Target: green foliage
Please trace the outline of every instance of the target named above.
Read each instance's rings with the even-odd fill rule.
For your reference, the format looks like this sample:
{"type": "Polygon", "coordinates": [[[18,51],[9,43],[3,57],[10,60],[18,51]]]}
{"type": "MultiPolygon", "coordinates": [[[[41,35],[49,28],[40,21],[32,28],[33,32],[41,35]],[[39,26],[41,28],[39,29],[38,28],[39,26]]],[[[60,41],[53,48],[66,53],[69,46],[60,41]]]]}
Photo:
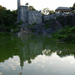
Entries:
{"type": "Polygon", "coordinates": [[[36,23],[32,23],[34,24],[28,26],[26,27],[31,27],[35,25],[36,25],[36,23]]]}
{"type": "Polygon", "coordinates": [[[8,35],[12,35],[8,32],[0,32],[0,35],[3,36],[8,35]]]}
{"type": "Polygon", "coordinates": [[[15,33],[20,31],[19,28],[16,28],[15,30],[14,28],[12,32],[15,33]]]}
{"type": "Polygon", "coordinates": [[[4,7],[3,8],[0,4],[0,31],[5,31],[9,32],[11,29],[8,28],[12,28],[14,24],[17,19],[17,11],[16,10],[12,11],[8,10],[4,7]]]}
{"type": "Polygon", "coordinates": [[[64,35],[54,34],[52,37],[56,39],[61,39],[65,40],[66,36],[67,35],[64,35]]]}
{"type": "Polygon", "coordinates": [[[54,10],[51,10],[50,9],[49,14],[55,14],[54,10]]]}
{"type": "Polygon", "coordinates": [[[72,13],[74,13],[75,15],[75,2],[72,7],[69,7],[72,9],[72,13]]]}
{"type": "Polygon", "coordinates": [[[75,43],[75,34],[68,34],[66,38],[65,39],[66,43],[67,42],[75,43]]]}
{"type": "Polygon", "coordinates": [[[71,8],[73,10],[75,10],[75,2],[71,8]]]}
{"type": "Polygon", "coordinates": [[[44,29],[50,28],[50,23],[46,23],[44,28],[46,28],[44,29]]]}
{"type": "Polygon", "coordinates": [[[69,29],[67,33],[68,34],[72,33],[75,34],[75,27],[73,27],[69,29]]]}
{"type": "Polygon", "coordinates": [[[43,21],[45,22],[49,22],[55,19],[50,19],[48,20],[43,21]]]}
{"type": "Polygon", "coordinates": [[[36,10],[33,6],[29,6],[28,9],[31,10],[36,10]]]}
{"type": "Polygon", "coordinates": [[[47,7],[48,8],[44,8],[42,11],[42,15],[53,14],[55,13],[54,10],[51,10],[47,7]]]}
{"type": "Polygon", "coordinates": [[[57,39],[61,39],[66,42],[68,42],[75,43],[75,27],[69,28],[69,26],[66,26],[66,27],[59,31],[55,34],[52,35],[53,38],[57,39]]]}
{"type": "Polygon", "coordinates": [[[30,31],[35,32],[36,32],[36,29],[33,29],[30,31]]]}
{"type": "Polygon", "coordinates": [[[49,8],[45,8],[42,10],[42,14],[46,15],[49,14],[49,10],[50,12],[49,8]]]}
{"type": "Polygon", "coordinates": [[[17,23],[19,25],[20,25],[24,22],[22,20],[17,23]]]}

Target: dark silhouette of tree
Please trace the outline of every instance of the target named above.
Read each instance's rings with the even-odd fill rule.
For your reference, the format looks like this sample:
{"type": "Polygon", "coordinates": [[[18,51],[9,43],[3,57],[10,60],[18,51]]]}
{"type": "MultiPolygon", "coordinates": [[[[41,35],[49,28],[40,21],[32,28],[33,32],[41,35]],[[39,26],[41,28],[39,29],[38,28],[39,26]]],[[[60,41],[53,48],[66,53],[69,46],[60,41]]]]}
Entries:
{"type": "Polygon", "coordinates": [[[36,10],[33,6],[29,6],[28,9],[31,10],[36,10]]]}

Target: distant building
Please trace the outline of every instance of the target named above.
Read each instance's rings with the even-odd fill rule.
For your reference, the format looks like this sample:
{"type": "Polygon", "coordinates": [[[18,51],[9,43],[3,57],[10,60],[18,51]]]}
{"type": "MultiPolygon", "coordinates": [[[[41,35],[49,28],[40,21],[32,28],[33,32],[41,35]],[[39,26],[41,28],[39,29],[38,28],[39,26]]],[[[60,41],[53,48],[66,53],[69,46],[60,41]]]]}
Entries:
{"type": "Polygon", "coordinates": [[[59,13],[67,12],[71,12],[71,8],[65,7],[59,7],[54,11],[57,12],[61,12],[59,13]]]}
{"type": "Polygon", "coordinates": [[[21,5],[20,0],[17,1],[18,11],[18,16],[17,20],[20,21],[21,20],[25,23],[31,24],[36,23],[37,23],[37,24],[42,22],[42,18],[41,11],[32,10],[28,10],[28,4],[27,2],[25,6],[23,6],[21,5]]]}

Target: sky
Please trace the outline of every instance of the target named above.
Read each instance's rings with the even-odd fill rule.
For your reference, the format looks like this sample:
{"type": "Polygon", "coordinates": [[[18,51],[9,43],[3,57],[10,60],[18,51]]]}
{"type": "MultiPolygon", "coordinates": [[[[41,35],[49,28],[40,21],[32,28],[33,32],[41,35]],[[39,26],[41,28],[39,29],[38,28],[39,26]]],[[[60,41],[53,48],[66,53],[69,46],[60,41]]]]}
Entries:
{"type": "MultiPolygon", "coordinates": [[[[32,6],[37,10],[43,10],[43,9],[48,7],[50,10],[54,10],[58,7],[60,6],[67,7],[72,7],[75,2],[75,0],[21,0],[21,5],[25,5],[26,3],[30,3],[28,4],[32,6]]],[[[5,7],[10,10],[16,10],[17,8],[17,0],[0,0],[0,5],[4,6],[5,7]]]]}

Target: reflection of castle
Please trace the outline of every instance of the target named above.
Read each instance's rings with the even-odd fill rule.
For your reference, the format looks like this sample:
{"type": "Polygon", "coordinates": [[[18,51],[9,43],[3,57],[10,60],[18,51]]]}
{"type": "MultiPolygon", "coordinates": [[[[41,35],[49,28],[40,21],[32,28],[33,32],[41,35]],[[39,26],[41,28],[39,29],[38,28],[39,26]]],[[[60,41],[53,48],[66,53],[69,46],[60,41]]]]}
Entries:
{"type": "Polygon", "coordinates": [[[75,57],[75,51],[74,50],[75,46],[74,46],[70,44],[62,43],[64,44],[59,44],[55,42],[51,39],[48,37],[43,37],[41,36],[42,37],[38,36],[40,37],[36,36],[31,35],[33,36],[27,35],[29,36],[21,36],[20,38],[23,44],[23,46],[18,46],[19,48],[20,56],[19,54],[20,60],[20,66],[23,67],[24,66],[24,62],[27,61],[29,63],[31,63],[31,60],[34,59],[36,58],[34,57],[38,57],[36,56],[41,54],[42,55],[43,54],[47,56],[51,56],[52,53],[56,52],[58,56],[62,57],[67,56],[73,54],[75,57]]]}
{"type": "Polygon", "coordinates": [[[24,44],[24,45],[21,49],[19,45],[19,50],[20,56],[19,54],[20,60],[20,66],[23,67],[24,66],[24,62],[27,61],[29,63],[31,63],[31,60],[35,58],[37,55],[42,54],[42,49],[43,51],[42,44],[40,43],[36,43],[38,44],[33,43],[29,43],[31,44],[28,43],[24,44]]]}
{"type": "Polygon", "coordinates": [[[37,23],[41,23],[42,22],[42,18],[41,11],[38,11],[34,10],[30,11],[28,10],[28,6],[21,6],[20,3],[21,5],[20,0],[18,0],[18,4],[17,2],[18,6],[18,21],[22,20],[24,23],[30,23],[28,24],[37,23]]]}
{"type": "Polygon", "coordinates": [[[67,56],[72,55],[75,57],[75,52],[74,48],[75,50],[75,45],[73,44],[68,44],[64,43],[58,44],[54,42],[53,41],[53,40],[48,37],[43,37],[45,36],[41,37],[43,36],[29,36],[31,35],[27,36],[28,35],[20,37],[20,39],[16,37],[12,37],[12,40],[11,37],[5,38],[7,37],[2,38],[4,37],[0,38],[0,44],[1,42],[0,47],[0,51],[1,49],[0,53],[0,57],[3,57],[1,58],[0,59],[0,64],[1,62],[5,62],[5,60],[7,60],[11,57],[13,60],[13,56],[19,56],[20,60],[20,66],[23,67],[24,66],[24,62],[27,61],[29,63],[33,62],[31,60],[35,59],[35,57],[39,56],[37,55],[42,55],[43,54],[47,56],[49,56],[53,53],[56,52],[59,57],[63,57],[67,56]],[[10,44],[9,46],[8,44],[9,42],[10,40],[10,44]],[[9,39],[9,41],[8,40],[6,39],[9,39]],[[5,41],[4,43],[2,42],[5,41]],[[16,40],[16,44],[15,42],[16,40]]]}

